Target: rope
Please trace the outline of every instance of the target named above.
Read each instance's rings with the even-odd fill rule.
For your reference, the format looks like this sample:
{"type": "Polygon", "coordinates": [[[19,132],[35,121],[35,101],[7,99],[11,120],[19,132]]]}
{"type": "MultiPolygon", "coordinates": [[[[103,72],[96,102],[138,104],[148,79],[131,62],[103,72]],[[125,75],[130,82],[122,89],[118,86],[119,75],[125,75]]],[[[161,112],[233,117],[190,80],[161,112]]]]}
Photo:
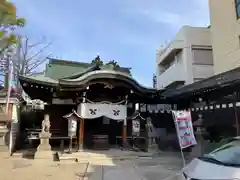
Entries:
{"type": "Polygon", "coordinates": [[[119,102],[114,103],[107,101],[94,102],[86,98],[85,97],[86,102],[90,103],[94,103],[105,104],[110,104],[117,105],[125,103],[126,100],[123,100],[119,102]]]}

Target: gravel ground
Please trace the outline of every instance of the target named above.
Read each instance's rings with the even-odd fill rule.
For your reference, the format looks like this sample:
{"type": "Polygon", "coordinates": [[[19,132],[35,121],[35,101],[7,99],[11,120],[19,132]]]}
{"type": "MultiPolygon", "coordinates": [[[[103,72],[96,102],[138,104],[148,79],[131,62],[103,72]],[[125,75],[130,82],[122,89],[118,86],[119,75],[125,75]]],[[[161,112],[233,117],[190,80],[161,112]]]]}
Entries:
{"type": "Polygon", "coordinates": [[[33,180],[31,179],[40,180],[56,180],[54,179],[63,180],[118,180],[122,179],[141,180],[160,180],[165,178],[177,172],[181,169],[182,163],[181,158],[173,156],[164,155],[162,154],[161,156],[152,158],[136,158],[124,160],[114,160],[110,158],[100,159],[96,159],[92,158],[90,162],[84,161],[75,162],[69,160],[65,160],[58,162],[53,162],[52,159],[42,159],[44,160],[36,159],[34,160],[24,159],[20,157],[9,157],[7,152],[0,152],[0,165],[1,167],[0,172],[2,180],[33,180]]]}

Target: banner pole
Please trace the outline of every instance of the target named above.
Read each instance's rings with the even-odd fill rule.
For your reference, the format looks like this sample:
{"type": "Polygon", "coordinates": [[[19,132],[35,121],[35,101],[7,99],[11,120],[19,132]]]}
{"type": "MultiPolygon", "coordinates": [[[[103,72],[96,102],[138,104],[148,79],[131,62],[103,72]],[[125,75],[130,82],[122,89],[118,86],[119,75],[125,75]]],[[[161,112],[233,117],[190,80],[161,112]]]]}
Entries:
{"type": "Polygon", "coordinates": [[[185,167],[186,163],[183,151],[181,147],[180,147],[182,159],[183,161],[183,167],[185,167]]]}
{"type": "Polygon", "coordinates": [[[6,107],[5,111],[7,116],[9,116],[9,112],[8,114],[9,110],[9,102],[11,94],[12,81],[13,77],[13,66],[11,65],[9,65],[10,67],[8,70],[9,75],[8,80],[7,94],[6,103],[6,107]]]}
{"type": "Polygon", "coordinates": [[[12,120],[11,123],[9,134],[9,155],[12,156],[13,154],[13,141],[12,132],[13,134],[12,127],[12,120]]]}
{"type": "Polygon", "coordinates": [[[172,111],[172,115],[174,120],[174,123],[178,138],[179,145],[182,158],[183,163],[183,167],[185,167],[186,163],[183,151],[181,145],[181,143],[179,137],[178,126],[176,121],[176,117],[174,113],[174,111],[172,111]]]}

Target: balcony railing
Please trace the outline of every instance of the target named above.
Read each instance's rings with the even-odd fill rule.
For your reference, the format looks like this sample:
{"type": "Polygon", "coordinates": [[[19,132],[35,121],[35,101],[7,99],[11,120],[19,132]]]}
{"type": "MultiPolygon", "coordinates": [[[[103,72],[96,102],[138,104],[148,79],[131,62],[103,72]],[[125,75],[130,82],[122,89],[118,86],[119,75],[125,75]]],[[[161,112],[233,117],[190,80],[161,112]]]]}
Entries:
{"type": "Polygon", "coordinates": [[[175,52],[178,51],[184,47],[184,41],[182,40],[174,40],[163,49],[158,52],[157,63],[158,64],[164,63],[163,62],[166,58],[167,60],[167,57],[173,53],[177,53],[175,52]]]}
{"type": "Polygon", "coordinates": [[[185,76],[184,66],[182,64],[178,63],[174,63],[174,64],[161,74],[157,77],[157,85],[159,89],[163,88],[177,81],[185,81],[186,77],[185,76]]]}

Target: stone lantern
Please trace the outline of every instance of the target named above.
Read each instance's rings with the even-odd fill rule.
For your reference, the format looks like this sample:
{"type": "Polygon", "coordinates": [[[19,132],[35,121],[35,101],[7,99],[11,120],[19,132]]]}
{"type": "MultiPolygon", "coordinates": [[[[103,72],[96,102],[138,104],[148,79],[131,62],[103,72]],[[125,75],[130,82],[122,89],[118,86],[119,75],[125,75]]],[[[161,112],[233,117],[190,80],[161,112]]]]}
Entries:
{"type": "Polygon", "coordinates": [[[48,158],[52,157],[51,146],[49,143],[49,139],[50,139],[52,134],[50,132],[50,128],[51,124],[50,122],[50,118],[48,114],[45,114],[42,123],[42,128],[40,133],[39,134],[40,143],[35,154],[35,158],[37,159],[48,158]]]}
{"type": "MultiPolygon", "coordinates": [[[[72,113],[70,113],[66,115],[65,115],[62,117],[68,120],[68,134],[69,140],[70,140],[68,153],[71,153],[72,151],[72,145],[73,137],[76,137],[77,135],[77,121],[79,121],[80,116],[77,114],[75,110],[73,110],[72,113]]],[[[61,141],[61,148],[64,152],[64,141],[61,141]]]]}
{"type": "Polygon", "coordinates": [[[206,133],[206,129],[203,123],[203,118],[202,114],[199,114],[198,116],[198,120],[194,122],[193,121],[193,125],[194,129],[196,129],[195,133],[197,144],[198,145],[195,145],[192,149],[191,153],[190,154],[190,158],[194,158],[200,156],[204,154],[204,152],[206,145],[207,141],[205,141],[203,137],[206,133]]]}
{"type": "Polygon", "coordinates": [[[204,135],[206,131],[206,129],[203,123],[203,119],[202,114],[199,114],[198,116],[198,120],[193,123],[193,127],[196,128],[195,134],[197,135],[195,136],[199,136],[202,137],[203,133],[204,135]]]}

